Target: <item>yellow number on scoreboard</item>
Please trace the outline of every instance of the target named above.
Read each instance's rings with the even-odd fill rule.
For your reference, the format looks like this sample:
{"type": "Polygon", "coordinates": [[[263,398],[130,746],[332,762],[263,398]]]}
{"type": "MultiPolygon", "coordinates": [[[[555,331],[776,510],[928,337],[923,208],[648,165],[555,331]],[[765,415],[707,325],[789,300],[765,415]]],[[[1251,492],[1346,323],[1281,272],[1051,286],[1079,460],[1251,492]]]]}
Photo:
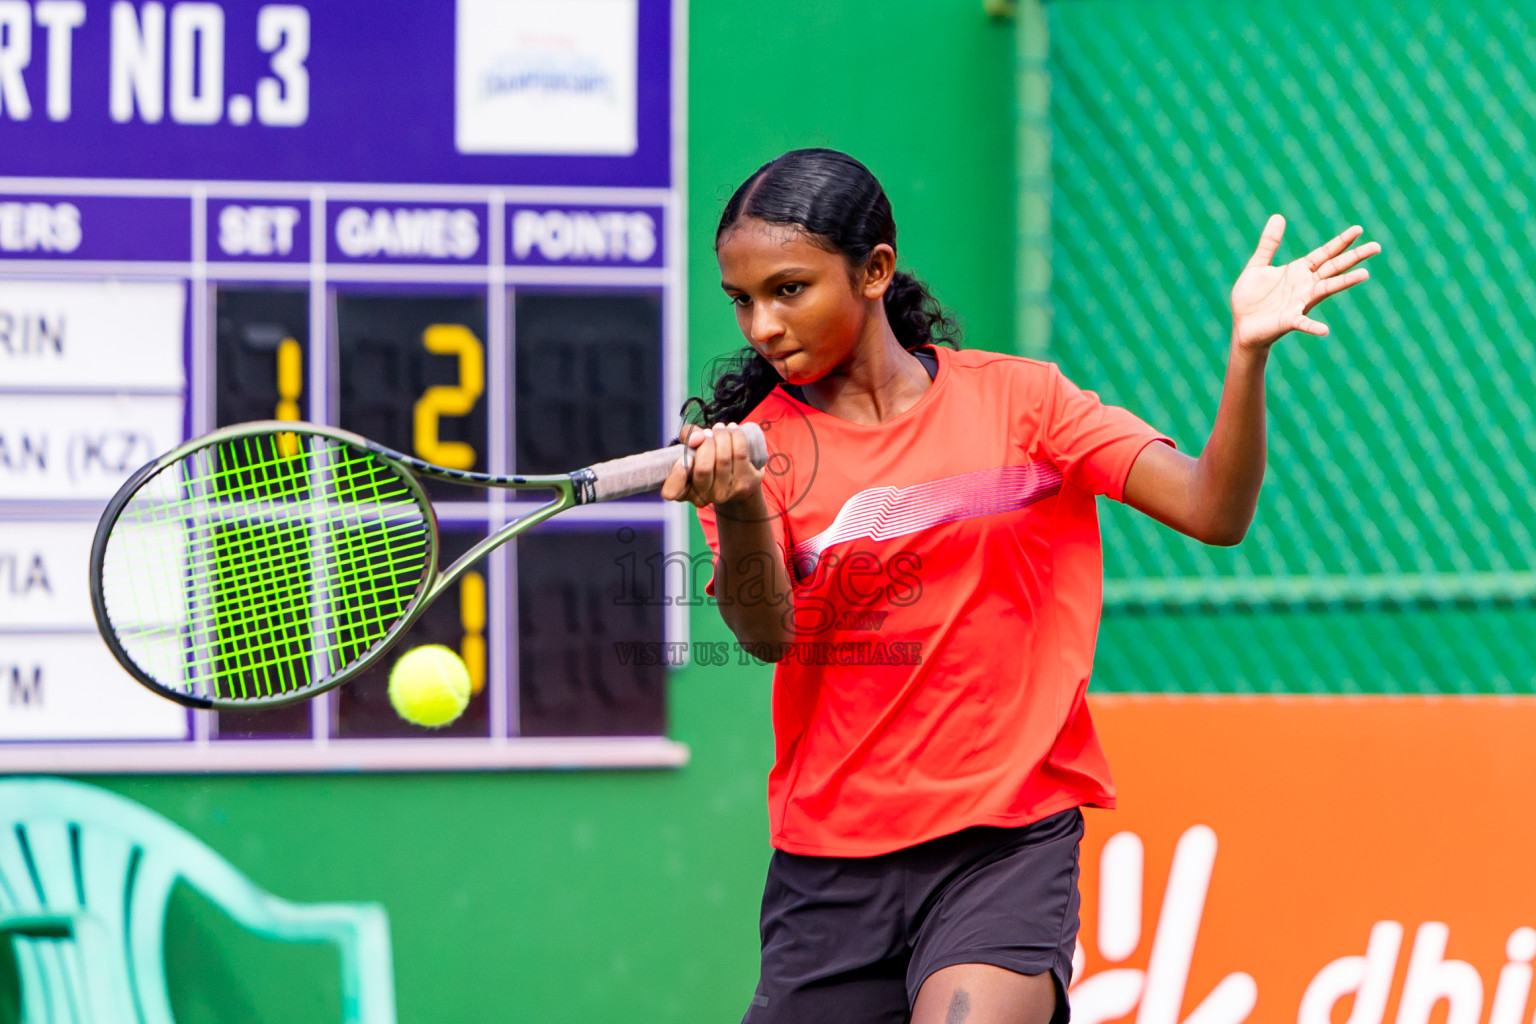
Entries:
{"type": "MultiPolygon", "coordinates": [[[[277,348],[277,387],[279,399],[275,411],[274,419],[296,421],[301,418],[297,400],[302,392],[302,350],[297,340],[291,337],[284,337],[277,348]]],[[[283,434],[278,437],[278,449],[284,456],[293,457],[298,453],[297,438],[292,434],[283,434]]]]}
{"type": "Polygon", "coordinates": [[[458,355],[459,381],[457,385],[434,386],[427,389],[414,405],[414,442],[416,454],[423,459],[449,468],[467,470],[473,468],[476,458],[475,448],[464,442],[440,441],[439,436],[439,419],[444,416],[467,416],[483,392],[484,382],[484,358],[482,344],[469,329],[462,325],[433,325],[426,328],[422,338],[424,347],[435,354],[458,355]]]}
{"type": "Polygon", "coordinates": [[[460,601],[461,623],[464,633],[461,644],[461,656],[468,670],[472,694],[478,694],[485,688],[486,650],[484,635],[486,620],[486,599],[484,578],[479,572],[470,571],[462,577],[460,585],[460,601]]]}

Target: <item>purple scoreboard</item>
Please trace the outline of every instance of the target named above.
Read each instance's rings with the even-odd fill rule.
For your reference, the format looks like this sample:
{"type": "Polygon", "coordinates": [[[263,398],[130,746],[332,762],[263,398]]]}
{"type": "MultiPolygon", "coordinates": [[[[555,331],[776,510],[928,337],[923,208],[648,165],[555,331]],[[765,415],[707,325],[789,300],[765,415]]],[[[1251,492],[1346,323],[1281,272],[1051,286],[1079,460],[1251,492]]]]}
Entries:
{"type": "MultiPolygon", "coordinates": [[[[640,655],[685,646],[688,604],[669,600],[663,571],[688,541],[685,510],[650,497],[572,511],[497,552],[432,609],[401,647],[440,642],[463,654],[476,690],[464,717],[442,730],[417,729],[396,718],[386,699],[386,669],[303,704],[254,714],[192,712],[149,694],[122,673],[96,635],[86,584],[89,544],[103,503],[136,467],[184,439],[229,423],[278,417],[335,425],[442,464],[497,473],[562,471],[666,443],[683,393],[683,12],[669,0],[331,0],[303,3],[14,0],[0,4],[0,772],[386,770],[679,764],[687,750],[666,737],[665,659],[640,655]]],[[[431,482],[447,560],[527,508],[511,496],[431,482]]]]}

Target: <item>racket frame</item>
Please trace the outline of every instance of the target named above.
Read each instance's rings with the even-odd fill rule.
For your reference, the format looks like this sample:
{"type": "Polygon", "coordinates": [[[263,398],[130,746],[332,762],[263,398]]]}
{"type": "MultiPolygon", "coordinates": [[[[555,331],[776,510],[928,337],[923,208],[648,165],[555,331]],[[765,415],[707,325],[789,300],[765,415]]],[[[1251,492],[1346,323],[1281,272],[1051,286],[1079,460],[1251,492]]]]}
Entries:
{"type": "Polygon", "coordinates": [[[192,709],[247,711],[281,707],[314,697],[349,681],[376,665],[420,618],[432,602],[484,556],[531,527],[567,509],[594,500],[589,469],[562,474],[501,476],[437,466],[342,429],[301,422],[255,421],[221,428],[187,442],[151,461],[131,475],[108,502],[93,537],[90,559],[89,592],[99,632],[116,659],[137,681],[159,695],[192,709]],[[428,560],[414,594],[392,627],[362,654],[338,672],[295,691],[263,697],[238,699],[200,696],[164,685],[145,672],[122,646],[108,612],[102,580],[106,552],[112,529],[132,498],[148,480],[198,451],[244,437],[269,436],[282,433],[308,434],[363,449],[389,463],[410,490],[424,516],[430,539],[428,560]],[[556,498],[487,535],[446,569],[438,569],[439,534],[436,514],[419,478],[423,477],[506,490],[554,490],[556,498]]]}

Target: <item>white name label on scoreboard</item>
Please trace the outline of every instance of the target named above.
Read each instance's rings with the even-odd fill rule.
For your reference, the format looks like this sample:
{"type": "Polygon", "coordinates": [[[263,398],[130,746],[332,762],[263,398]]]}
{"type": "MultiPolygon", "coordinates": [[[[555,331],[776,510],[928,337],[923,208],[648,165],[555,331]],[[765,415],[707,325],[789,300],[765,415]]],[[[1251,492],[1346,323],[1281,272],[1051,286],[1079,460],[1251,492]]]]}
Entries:
{"type": "Polygon", "coordinates": [[[8,629],[53,628],[95,629],[87,581],[90,548],[96,524],[87,521],[70,523],[7,521],[0,530],[0,623],[8,629]]]}
{"type": "Polygon", "coordinates": [[[183,343],[185,308],[185,285],[171,282],[40,282],[0,281],[0,388],[15,386],[54,388],[65,391],[86,387],[111,387],[129,391],[137,389],[178,389],[184,386],[183,343]]]}
{"type": "Polygon", "coordinates": [[[183,399],[171,396],[71,397],[12,395],[0,400],[0,500],[104,500],[111,497],[129,475],[148,461],[180,443],[183,429],[183,399]]]}
{"type": "Polygon", "coordinates": [[[187,709],[152,693],[125,673],[96,635],[23,636],[0,634],[0,740],[186,739],[188,735],[187,709]]]}

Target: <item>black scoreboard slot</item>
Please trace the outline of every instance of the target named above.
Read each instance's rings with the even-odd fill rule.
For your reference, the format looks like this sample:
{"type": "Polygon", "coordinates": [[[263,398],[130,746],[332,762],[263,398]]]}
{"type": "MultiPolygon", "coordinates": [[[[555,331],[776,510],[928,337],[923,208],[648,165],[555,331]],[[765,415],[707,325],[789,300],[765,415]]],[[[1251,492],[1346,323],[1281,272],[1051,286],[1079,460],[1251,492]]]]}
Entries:
{"type": "MultiPolygon", "coordinates": [[[[335,309],[339,366],[340,427],[434,463],[465,470],[488,472],[488,444],[486,388],[486,300],[483,292],[459,296],[337,295],[335,309]]],[[[485,501],[486,491],[429,479],[425,488],[434,500],[485,501]]]]}
{"type": "Polygon", "coordinates": [[[657,447],[662,444],[661,374],[663,325],[661,292],[651,290],[542,292],[520,288],[514,295],[516,470],[530,474],[555,473],[657,447]]]}
{"type": "Polygon", "coordinates": [[[256,290],[219,288],[216,300],[215,418],[218,426],[265,419],[309,420],[310,414],[307,383],[309,352],[309,304],[307,290],[256,290]]]}
{"type": "Polygon", "coordinates": [[[656,735],[665,733],[665,647],[663,643],[663,597],[633,567],[660,565],[664,538],[660,526],[603,526],[570,529],[552,528],[520,537],[517,542],[519,644],[519,732],[527,736],[656,735]]]}
{"type": "Polygon", "coordinates": [[[298,704],[272,709],[223,713],[218,714],[214,738],[222,740],[261,739],[303,739],[311,736],[313,727],[311,705],[306,701],[298,704]]]}
{"type": "Polygon", "coordinates": [[[222,740],[261,739],[301,739],[311,737],[313,730],[311,702],[303,701],[296,704],[269,709],[221,713],[215,713],[216,724],[212,730],[214,738],[222,740]]]}
{"type": "MultiPolygon", "coordinates": [[[[218,426],[264,419],[309,420],[310,414],[307,380],[309,364],[309,302],[306,290],[221,288],[216,292],[214,416],[218,426]]],[[[213,732],[218,739],[308,738],[312,733],[311,709],[307,702],[282,708],[218,715],[213,732]]]]}
{"type": "MultiPolygon", "coordinates": [[[[430,731],[436,736],[487,736],[489,728],[489,701],[486,686],[486,675],[490,657],[501,657],[500,651],[488,653],[487,632],[490,561],[480,564],[434,602],[382,664],[336,690],[333,700],[335,719],[334,734],[343,737],[421,736],[424,728],[407,723],[396,714],[388,698],[388,674],[400,656],[421,645],[439,644],[459,653],[470,673],[472,695],[463,715],[448,725],[430,731]]],[[[487,535],[485,529],[440,524],[440,563],[451,564],[487,535]]]]}

